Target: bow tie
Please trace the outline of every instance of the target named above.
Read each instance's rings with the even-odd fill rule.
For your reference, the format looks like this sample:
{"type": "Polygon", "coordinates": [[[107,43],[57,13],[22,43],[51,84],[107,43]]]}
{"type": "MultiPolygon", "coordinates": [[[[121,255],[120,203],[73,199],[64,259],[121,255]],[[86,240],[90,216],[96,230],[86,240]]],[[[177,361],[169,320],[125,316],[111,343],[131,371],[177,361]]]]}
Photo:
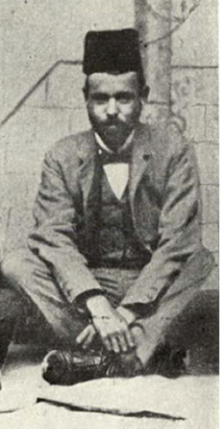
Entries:
{"type": "Polygon", "coordinates": [[[112,163],[129,163],[130,161],[131,150],[123,151],[120,153],[108,153],[108,152],[103,150],[99,150],[99,158],[101,162],[102,165],[104,165],[112,163]]]}

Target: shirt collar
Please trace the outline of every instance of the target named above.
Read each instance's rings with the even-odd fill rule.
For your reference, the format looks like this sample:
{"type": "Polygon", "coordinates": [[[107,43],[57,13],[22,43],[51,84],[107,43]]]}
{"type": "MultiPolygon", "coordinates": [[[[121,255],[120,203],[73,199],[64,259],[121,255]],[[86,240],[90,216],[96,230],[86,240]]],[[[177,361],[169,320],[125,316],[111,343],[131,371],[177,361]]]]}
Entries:
{"type": "MultiPolygon", "coordinates": [[[[109,154],[113,154],[114,152],[104,143],[99,134],[95,132],[95,138],[97,143],[101,149],[109,153],[109,154]]],[[[133,129],[132,131],[128,137],[123,145],[118,152],[119,153],[120,153],[127,150],[129,147],[132,141],[134,134],[135,131],[133,129]]]]}

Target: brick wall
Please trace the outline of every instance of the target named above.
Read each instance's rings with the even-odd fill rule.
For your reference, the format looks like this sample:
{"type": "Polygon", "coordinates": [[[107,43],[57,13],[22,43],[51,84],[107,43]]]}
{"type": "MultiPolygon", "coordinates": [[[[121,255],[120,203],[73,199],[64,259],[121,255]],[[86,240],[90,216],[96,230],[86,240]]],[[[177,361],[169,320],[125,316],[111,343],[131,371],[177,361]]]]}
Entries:
{"type": "Polygon", "coordinates": [[[0,121],[4,118],[11,109],[50,67],[59,60],[74,60],[82,58],[83,44],[83,36],[88,29],[113,28],[133,25],[134,19],[134,13],[133,0],[124,0],[120,2],[116,0],[66,0],[62,2],[62,0],[7,0],[1,1],[0,9],[0,121]]]}
{"type": "Polygon", "coordinates": [[[88,125],[86,113],[83,107],[83,99],[80,89],[83,83],[80,65],[70,66],[60,65],[35,92],[15,115],[1,128],[1,180],[0,195],[2,219],[1,226],[1,254],[24,245],[27,233],[32,221],[31,210],[39,181],[42,161],[45,151],[57,140],[75,131],[81,130],[88,125]],[[70,85],[71,79],[76,85],[70,85]],[[73,91],[77,85],[77,91],[73,91]]]}
{"type": "MultiPolygon", "coordinates": [[[[202,218],[203,240],[205,245],[214,252],[217,262],[218,260],[218,66],[217,45],[218,35],[217,30],[218,2],[211,0],[197,2],[198,7],[190,14],[184,24],[171,36],[171,92],[172,110],[182,121],[184,132],[194,145],[196,151],[200,172],[201,189],[203,200],[203,214],[202,218]]],[[[178,2],[173,1],[173,15],[177,14],[176,8],[178,2]]]]}
{"type": "Polygon", "coordinates": [[[202,219],[201,219],[204,243],[213,253],[218,264],[218,30],[218,4],[217,0],[190,0],[186,1],[176,0],[156,0],[136,0],[136,21],[142,40],[142,52],[146,68],[146,78],[151,89],[149,103],[144,110],[143,121],[160,121],[167,114],[172,115],[177,124],[195,148],[199,167],[203,208],[202,219]]]}

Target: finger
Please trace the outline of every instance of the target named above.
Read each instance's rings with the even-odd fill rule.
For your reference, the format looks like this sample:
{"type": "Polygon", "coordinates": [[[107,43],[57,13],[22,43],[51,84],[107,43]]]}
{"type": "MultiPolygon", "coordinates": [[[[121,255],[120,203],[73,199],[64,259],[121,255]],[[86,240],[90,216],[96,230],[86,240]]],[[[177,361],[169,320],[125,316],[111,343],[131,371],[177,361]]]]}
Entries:
{"type": "Polygon", "coordinates": [[[126,352],[128,351],[128,347],[127,342],[126,333],[124,332],[121,333],[117,335],[118,342],[120,346],[120,351],[125,353],[126,352]]]}
{"type": "Polygon", "coordinates": [[[112,345],[110,339],[106,337],[102,339],[102,342],[104,346],[107,350],[108,351],[110,352],[113,351],[112,345]]]}
{"type": "Polygon", "coordinates": [[[95,330],[91,327],[90,331],[89,331],[88,335],[83,344],[83,348],[86,349],[90,346],[94,339],[96,335],[96,334],[95,330]]]}
{"type": "Polygon", "coordinates": [[[107,351],[111,351],[111,344],[109,340],[109,338],[106,332],[106,327],[104,323],[103,325],[103,320],[102,320],[98,318],[94,318],[93,323],[94,328],[97,334],[101,340],[101,341],[103,345],[106,349],[107,351]]]}
{"type": "Polygon", "coordinates": [[[78,336],[76,339],[77,344],[81,345],[82,344],[83,344],[87,337],[89,333],[89,326],[87,326],[78,336]]]}
{"type": "Polygon", "coordinates": [[[132,334],[128,328],[125,333],[125,335],[128,347],[130,348],[128,349],[133,349],[135,348],[135,344],[132,334]]]}
{"type": "Polygon", "coordinates": [[[117,354],[119,354],[121,350],[120,345],[120,343],[117,337],[112,335],[110,338],[111,346],[111,351],[112,351],[117,354]]]}

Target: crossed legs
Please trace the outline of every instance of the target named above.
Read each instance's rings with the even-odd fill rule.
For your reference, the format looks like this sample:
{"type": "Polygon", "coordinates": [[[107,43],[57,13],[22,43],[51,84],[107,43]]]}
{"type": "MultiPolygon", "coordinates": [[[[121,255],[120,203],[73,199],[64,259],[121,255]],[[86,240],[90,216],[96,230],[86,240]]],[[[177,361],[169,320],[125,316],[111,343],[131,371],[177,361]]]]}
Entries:
{"type": "MultiPolygon", "coordinates": [[[[75,349],[76,345],[75,339],[88,323],[87,318],[80,313],[74,304],[68,302],[52,275],[48,266],[30,251],[17,253],[5,260],[2,266],[3,275],[9,287],[28,297],[39,309],[48,323],[53,329],[55,338],[64,346],[75,349]]],[[[180,346],[185,341],[184,345],[187,349],[187,335],[181,336],[182,324],[195,331],[201,333],[201,327],[196,324],[195,305],[191,303],[200,301],[205,303],[207,295],[201,300],[198,296],[197,288],[191,287],[179,291],[179,293],[172,292],[161,301],[152,315],[138,320],[131,328],[136,345],[136,354],[143,368],[151,372],[157,372],[154,356],[159,354],[162,346],[169,341],[173,348],[180,346]],[[194,322],[189,321],[194,318],[194,322]]],[[[128,289],[139,275],[139,270],[125,270],[100,268],[92,271],[105,292],[106,296],[114,307],[118,306],[128,289]]],[[[130,362],[125,355],[125,365],[128,369],[129,375],[133,375],[129,369],[130,362]]],[[[161,358],[164,357],[162,351],[161,358]]]]}

